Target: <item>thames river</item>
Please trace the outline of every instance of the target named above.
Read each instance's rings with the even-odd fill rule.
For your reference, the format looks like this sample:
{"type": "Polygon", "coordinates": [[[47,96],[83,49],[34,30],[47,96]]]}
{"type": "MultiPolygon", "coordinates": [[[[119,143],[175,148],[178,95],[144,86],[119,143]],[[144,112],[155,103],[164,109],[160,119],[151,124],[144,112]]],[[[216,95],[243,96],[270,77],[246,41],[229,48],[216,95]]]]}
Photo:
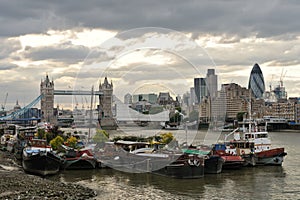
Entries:
{"type": "MultiPolygon", "coordinates": [[[[81,170],[79,171],[64,171],[58,175],[50,178],[65,182],[78,183],[91,188],[97,191],[98,195],[96,199],[300,199],[300,131],[297,132],[284,131],[280,132],[270,132],[273,147],[278,147],[283,146],[288,155],[285,158],[282,167],[274,166],[267,166],[247,167],[237,170],[223,170],[221,174],[204,175],[205,177],[198,179],[175,179],[167,177],[150,174],[131,174],[110,169],[81,170]]],[[[185,131],[174,134],[183,140],[186,136],[185,131]]]]}

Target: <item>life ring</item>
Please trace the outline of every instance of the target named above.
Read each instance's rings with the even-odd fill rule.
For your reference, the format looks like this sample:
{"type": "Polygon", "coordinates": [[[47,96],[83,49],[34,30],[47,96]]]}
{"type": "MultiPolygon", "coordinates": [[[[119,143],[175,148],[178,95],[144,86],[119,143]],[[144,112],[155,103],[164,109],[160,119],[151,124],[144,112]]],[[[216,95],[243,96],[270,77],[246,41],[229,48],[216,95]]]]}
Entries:
{"type": "Polygon", "coordinates": [[[193,166],[194,164],[194,162],[190,159],[189,158],[188,163],[189,165],[193,166]]]}
{"type": "Polygon", "coordinates": [[[196,159],[193,161],[194,165],[198,167],[200,165],[200,161],[197,159],[196,159]]]}

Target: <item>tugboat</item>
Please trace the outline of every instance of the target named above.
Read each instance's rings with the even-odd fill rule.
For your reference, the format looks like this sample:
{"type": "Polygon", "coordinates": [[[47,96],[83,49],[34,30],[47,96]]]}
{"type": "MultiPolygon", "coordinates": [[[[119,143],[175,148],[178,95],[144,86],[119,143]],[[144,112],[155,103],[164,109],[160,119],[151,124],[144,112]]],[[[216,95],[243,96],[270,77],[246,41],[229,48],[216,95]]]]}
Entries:
{"type": "Polygon", "coordinates": [[[38,139],[32,139],[28,144],[23,150],[23,156],[22,165],[25,172],[40,175],[42,176],[51,175],[58,173],[63,160],[57,155],[53,152],[51,146],[48,146],[46,140],[38,139]]]}
{"type": "Polygon", "coordinates": [[[246,140],[254,143],[254,150],[256,157],[257,155],[257,160],[256,164],[261,165],[282,165],[283,159],[287,154],[284,150],[284,148],[283,147],[277,148],[272,148],[271,145],[271,141],[269,137],[269,135],[267,131],[257,131],[257,126],[256,128],[255,126],[254,131],[249,131],[248,133],[244,133],[244,137],[243,140],[246,140]]]}
{"type": "Polygon", "coordinates": [[[229,135],[234,134],[234,140],[229,143],[234,146],[235,150],[237,154],[241,155],[246,158],[246,157],[250,158],[248,160],[249,165],[255,166],[256,165],[282,165],[284,158],[287,154],[283,147],[275,148],[271,148],[271,141],[269,137],[269,133],[261,127],[258,127],[255,122],[250,122],[248,131],[240,132],[236,129],[231,133],[225,137],[226,139],[229,135]],[[254,123],[254,127],[250,124],[254,123]]]}
{"type": "MultiPolygon", "coordinates": [[[[264,127],[259,127],[257,121],[258,120],[252,120],[251,103],[252,102],[248,101],[249,125],[248,132],[244,126],[245,122],[244,120],[243,127],[243,132],[239,132],[239,128],[236,129],[229,134],[225,138],[225,142],[230,134],[234,134],[234,140],[230,143],[238,145],[247,147],[248,143],[248,148],[241,149],[237,148],[237,150],[241,150],[238,153],[249,157],[253,161],[251,165],[277,165],[281,166],[284,158],[287,154],[283,147],[277,148],[271,148],[271,141],[269,137],[269,133],[267,131],[267,121],[264,127]],[[246,150],[251,153],[247,154],[246,150]]],[[[251,95],[250,98],[251,100],[251,95]]]]}

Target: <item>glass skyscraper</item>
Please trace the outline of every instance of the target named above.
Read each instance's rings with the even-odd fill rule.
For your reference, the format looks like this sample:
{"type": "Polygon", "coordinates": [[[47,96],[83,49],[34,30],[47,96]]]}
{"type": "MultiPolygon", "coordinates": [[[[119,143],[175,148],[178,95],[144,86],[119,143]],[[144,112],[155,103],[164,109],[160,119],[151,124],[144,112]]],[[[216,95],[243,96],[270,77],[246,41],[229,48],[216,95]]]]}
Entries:
{"type": "Polygon", "coordinates": [[[200,104],[203,98],[204,97],[208,96],[211,97],[215,97],[218,88],[217,85],[217,76],[215,73],[215,69],[208,69],[207,73],[206,78],[194,78],[194,90],[196,98],[196,103],[200,104]]]}
{"type": "Polygon", "coordinates": [[[248,87],[248,89],[251,89],[253,94],[255,98],[260,98],[262,97],[264,92],[265,92],[265,86],[263,74],[258,64],[256,63],[253,67],[251,72],[250,75],[248,87]]]}
{"type": "Polygon", "coordinates": [[[215,97],[218,87],[217,75],[215,73],[215,69],[208,69],[207,72],[206,81],[208,93],[208,96],[215,97]]]}
{"type": "Polygon", "coordinates": [[[195,103],[201,103],[202,98],[208,95],[207,94],[206,79],[204,78],[194,78],[194,86],[196,98],[197,102],[195,103]]]}

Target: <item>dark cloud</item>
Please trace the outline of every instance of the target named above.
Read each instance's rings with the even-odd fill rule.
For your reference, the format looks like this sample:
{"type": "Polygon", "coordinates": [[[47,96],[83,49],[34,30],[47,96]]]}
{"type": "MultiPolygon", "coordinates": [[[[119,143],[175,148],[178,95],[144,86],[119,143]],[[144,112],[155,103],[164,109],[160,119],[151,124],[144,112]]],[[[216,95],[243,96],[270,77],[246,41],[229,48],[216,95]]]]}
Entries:
{"type": "Polygon", "coordinates": [[[37,32],[41,32],[51,28],[56,29],[65,29],[71,27],[81,26],[94,28],[99,27],[121,31],[139,27],[163,27],[173,29],[180,31],[193,32],[227,33],[245,36],[251,34],[258,34],[259,36],[266,37],[280,35],[287,33],[299,33],[298,19],[300,18],[300,5],[298,1],[275,1],[271,0],[263,1],[253,1],[243,2],[234,0],[230,1],[223,1],[219,0],[215,1],[185,1],[177,0],[155,1],[141,1],[137,0],[131,1],[102,1],[92,0],[87,2],[77,0],[55,1],[37,1],[33,0],[19,1],[8,1],[2,0],[0,3],[0,20],[1,24],[0,33],[3,35],[14,35],[37,32]]]}
{"type": "MultiPolygon", "coordinates": [[[[142,84],[143,80],[158,81],[173,79],[173,88],[179,88],[181,83],[176,75],[183,75],[191,79],[198,76],[205,76],[206,69],[214,67],[214,63],[209,59],[212,58],[223,75],[222,79],[227,82],[237,81],[240,85],[247,85],[248,77],[251,69],[255,62],[265,67],[265,72],[269,68],[275,67],[299,65],[299,50],[298,44],[300,28],[299,24],[300,12],[300,3],[296,0],[284,1],[274,0],[260,1],[256,0],[247,2],[235,0],[223,1],[219,0],[191,1],[172,0],[158,1],[122,0],[116,1],[92,0],[88,1],[71,0],[59,1],[13,0],[9,1],[0,0],[0,61],[0,72],[5,70],[3,74],[10,79],[2,78],[10,94],[10,101],[15,102],[17,95],[21,95],[21,102],[29,102],[39,94],[39,87],[40,79],[44,77],[46,72],[52,74],[58,85],[65,89],[64,84],[78,75],[80,79],[86,79],[91,83],[104,75],[116,79],[123,77],[131,87],[135,83],[142,84]],[[116,69],[110,67],[109,62],[119,58],[115,52],[125,52],[128,47],[149,38],[141,28],[126,34],[126,30],[142,27],[162,27],[192,34],[191,39],[206,38],[202,36],[217,36],[215,43],[234,46],[231,48],[219,46],[206,47],[209,57],[202,52],[194,50],[192,46],[181,44],[174,46],[185,56],[175,58],[176,62],[166,67],[177,71],[172,76],[155,65],[151,66],[139,61],[116,69]],[[108,30],[115,30],[119,33],[116,39],[132,41],[132,43],[117,43],[106,50],[93,51],[87,47],[67,43],[38,47],[26,47],[24,52],[16,52],[22,48],[19,41],[5,38],[29,34],[45,34],[49,29],[79,31],[87,27],[108,30]],[[82,60],[86,66],[99,62],[104,64],[76,72],[70,65],[81,62],[82,60]],[[27,59],[33,61],[45,61],[45,66],[40,66],[33,62],[23,68],[11,63],[27,59]],[[254,38],[266,37],[269,42],[241,42],[244,38],[250,36],[254,38]],[[196,73],[188,74],[187,69],[192,69],[187,60],[194,64],[196,69],[192,68],[196,73]],[[240,72],[246,70],[250,71],[242,77],[240,72]],[[15,96],[11,95],[15,90],[15,96]]],[[[293,94],[300,90],[292,83],[286,84],[293,89],[293,94]]],[[[150,52],[146,56],[150,56],[156,52],[150,52]]]]}
{"type": "Polygon", "coordinates": [[[50,46],[39,47],[35,48],[31,47],[26,47],[24,52],[24,56],[29,59],[36,61],[43,60],[48,60],[62,62],[70,64],[74,63],[78,63],[78,62],[83,60],[87,56],[90,51],[90,49],[86,47],[67,44],[60,44],[62,45],[50,46]]]}
{"type": "Polygon", "coordinates": [[[18,68],[18,65],[17,65],[10,63],[0,63],[0,71],[9,70],[13,69],[18,68]]]}
{"type": "Polygon", "coordinates": [[[59,7],[59,2],[54,3],[54,2],[27,0],[23,1],[19,1],[15,0],[11,1],[0,0],[0,21],[1,25],[0,28],[0,32],[1,36],[7,36],[5,37],[24,35],[30,33],[38,33],[45,32],[49,29],[59,29],[71,27],[73,24],[66,19],[56,13],[57,7],[59,7]]]}
{"type": "Polygon", "coordinates": [[[21,45],[19,41],[15,40],[9,40],[5,38],[0,38],[0,45],[1,43],[0,52],[0,59],[4,59],[8,57],[14,52],[20,49],[21,49],[21,45]]]}
{"type": "MultiPolygon", "coordinates": [[[[98,63],[102,62],[111,61],[115,58],[115,55],[112,55],[110,57],[105,49],[99,49],[95,48],[97,49],[90,49],[89,53],[86,56],[84,60],[84,65],[88,65],[92,64],[96,62],[98,63]]],[[[112,53],[114,54],[116,52],[112,53]]]]}

